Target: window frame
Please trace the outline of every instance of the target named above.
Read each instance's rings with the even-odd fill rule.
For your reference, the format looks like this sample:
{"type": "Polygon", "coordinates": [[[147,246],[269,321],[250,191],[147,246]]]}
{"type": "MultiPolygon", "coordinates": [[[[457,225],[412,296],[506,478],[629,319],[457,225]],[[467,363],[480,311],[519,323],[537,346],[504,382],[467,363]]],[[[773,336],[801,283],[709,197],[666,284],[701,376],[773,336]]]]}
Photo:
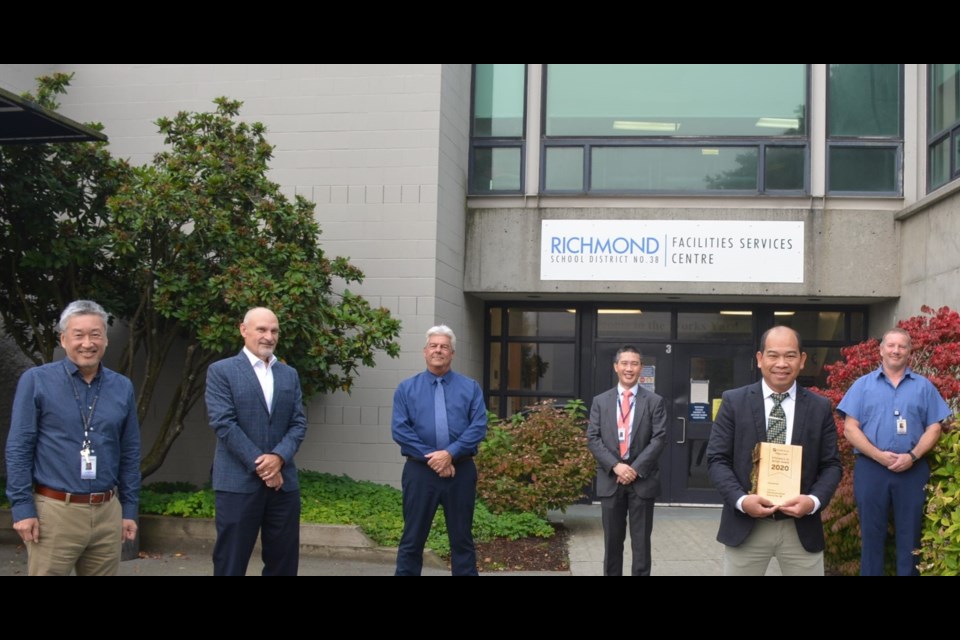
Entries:
{"type": "MultiPolygon", "coordinates": [[[[927,194],[943,187],[960,178],[960,160],[957,156],[960,149],[960,116],[943,129],[936,132],[932,131],[933,121],[933,76],[934,64],[927,64],[927,132],[926,157],[926,182],[927,194]],[[932,152],[933,148],[947,139],[949,140],[949,148],[948,152],[949,162],[946,181],[933,187],[932,178],[932,152]]],[[[960,96],[956,96],[958,113],[960,115],[960,96]]],[[[958,92],[960,92],[960,71],[958,71],[958,92]]]]}
{"type": "Polygon", "coordinates": [[[898,64],[898,122],[899,136],[871,136],[831,135],[830,108],[831,103],[830,63],[826,63],[825,154],[824,162],[825,170],[825,193],[830,196],[867,197],[903,197],[904,155],[904,128],[905,70],[903,64],[898,64]],[[899,187],[892,191],[831,190],[830,178],[831,148],[879,148],[896,148],[895,173],[895,182],[899,187]]]}
{"type": "Polygon", "coordinates": [[[527,64],[523,64],[523,78],[524,76],[521,137],[490,137],[476,138],[475,133],[475,126],[476,118],[475,114],[477,83],[477,64],[472,64],[471,70],[468,173],[467,190],[469,196],[515,196],[525,193],[526,155],[525,141],[528,123],[527,118],[527,102],[529,77],[527,64]],[[519,188],[515,190],[473,190],[476,167],[476,150],[483,148],[520,148],[519,188]]]}
{"type": "Polygon", "coordinates": [[[804,105],[805,131],[804,135],[777,136],[642,136],[547,136],[546,131],[547,100],[549,75],[549,64],[543,65],[540,107],[540,141],[538,187],[540,195],[642,196],[654,196],[765,197],[805,196],[810,194],[811,171],[810,152],[811,128],[810,122],[812,73],[810,64],[804,65],[804,105]],[[681,147],[756,147],[758,155],[757,190],[731,190],[615,189],[591,189],[592,169],[592,148],[609,146],[674,148],[681,147]],[[766,189],[766,147],[804,147],[803,185],[801,189],[766,189]],[[560,189],[548,189],[546,184],[547,160],[547,149],[553,147],[579,147],[583,148],[583,181],[580,190],[560,189]]]}

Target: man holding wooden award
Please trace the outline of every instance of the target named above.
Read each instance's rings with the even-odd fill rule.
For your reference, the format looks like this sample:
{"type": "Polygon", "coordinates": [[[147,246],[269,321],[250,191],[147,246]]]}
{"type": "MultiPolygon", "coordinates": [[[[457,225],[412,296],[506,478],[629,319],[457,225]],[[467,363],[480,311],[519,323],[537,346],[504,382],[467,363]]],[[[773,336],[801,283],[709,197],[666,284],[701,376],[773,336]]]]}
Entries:
{"type": "Polygon", "coordinates": [[[707,451],[710,477],[725,502],[717,538],[725,546],[724,575],[764,575],[771,557],[777,557],[783,575],[823,575],[824,536],[820,512],[829,502],[841,478],[842,468],[837,447],[837,432],[829,400],[799,387],[796,382],[806,360],[800,335],[791,328],[779,326],[764,332],[756,358],[763,377],[760,382],[725,392],[711,434],[707,451]]]}

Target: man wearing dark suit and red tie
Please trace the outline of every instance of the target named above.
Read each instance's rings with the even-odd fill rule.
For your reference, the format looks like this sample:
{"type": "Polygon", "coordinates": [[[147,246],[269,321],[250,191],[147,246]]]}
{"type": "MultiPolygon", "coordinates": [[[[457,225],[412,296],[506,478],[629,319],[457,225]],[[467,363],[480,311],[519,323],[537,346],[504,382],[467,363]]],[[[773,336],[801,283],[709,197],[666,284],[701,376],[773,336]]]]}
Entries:
{"type": "Polygon", "coordinates": [[[655,497],[660,493],[659,459],[666,442],[666,414],[662,397],[639,386],[642,363],[638,348],[627,345],[618,350],[613,365],[618,377],[618,386],[593,398],[587,432],[588,446],[598,463],[596,490],[601,503],[604,532],[604,575],[621,576],[623,571],[623,551],[628,513],[632,545],[632,575],[649,576],[651,571],[651,538],[655,497]]]}
{"type": "Polygon", "coordinates": [[[213,551],[214,575],[244,575],[258,536],[262,537],[263,575],[297,575],[299,557],[300,497],[297,471],[293,458],[305,436],[306,426],[300,381],[296,370],[278,361],[274,353],[279,337],[279,321],[270,309],[254,308],[247,313],[240,327],[245,346],[238,355],[217,362],[209,367],[207,375],[206,401],[210,424],[218,436],[213,468],[213,487],[215,491],[217,539],[213,551]]]}
{"type": "Polygon", "coordinates": [[[764,332],[756,358],[763,377],[761,382],[725,392],[711,434],[707,451],[710,478],[725,501],[717,540],[725,545],[724,575],[764,575],[771,557],[776,556],[783,575],[823,575],[824,536],[820,512],[829,502],[841,478],[842,470],[837,444],[837,432],[829,400],[799,387],[796,382],[806,360],[799,333],[788,327],[778,326],[764,332]],[[754,446],[764,441],[802,445],[801,494],[777,506],[764,497],[750,494],[754,446]]]}

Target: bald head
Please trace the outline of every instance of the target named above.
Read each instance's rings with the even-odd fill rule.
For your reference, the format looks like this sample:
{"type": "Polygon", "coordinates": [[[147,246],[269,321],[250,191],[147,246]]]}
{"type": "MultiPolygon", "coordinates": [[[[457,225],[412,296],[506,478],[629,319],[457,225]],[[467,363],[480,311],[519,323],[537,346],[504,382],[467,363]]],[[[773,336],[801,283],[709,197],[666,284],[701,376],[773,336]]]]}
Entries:
{"type": "Polygon", "coordinates": [[[245,315],[243,322],[240,326],[240,332],[244,340],[245,347],[259,358],[268,363],[273,355],[279,339],[279,323],[277,317],[271,310],[264,307],[258,307],[249,310],[245,315]]]}
{"type": "Polygon", "coordinates": [[[276,315],[269,309],[265,307],[255,307],[248,310],[243,319],[243,324],[249,324],[255,321],[255,318],[263,316],[277,320],[276,315]]]}

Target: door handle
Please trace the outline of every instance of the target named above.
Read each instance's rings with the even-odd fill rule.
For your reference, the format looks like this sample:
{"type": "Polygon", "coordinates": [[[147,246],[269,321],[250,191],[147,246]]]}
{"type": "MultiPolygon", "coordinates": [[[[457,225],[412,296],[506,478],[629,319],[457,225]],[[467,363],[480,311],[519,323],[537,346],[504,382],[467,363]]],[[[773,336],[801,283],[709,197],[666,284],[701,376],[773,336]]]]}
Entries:
{"type": "Polygon", "coordinates": [[[675,442],[677,444],[685,444],[686,440],[686,422],[685,418],[681,417],[677,417],[676,419],[681,421],[682,425],[682,432],[681,439],[675,442]]]}

